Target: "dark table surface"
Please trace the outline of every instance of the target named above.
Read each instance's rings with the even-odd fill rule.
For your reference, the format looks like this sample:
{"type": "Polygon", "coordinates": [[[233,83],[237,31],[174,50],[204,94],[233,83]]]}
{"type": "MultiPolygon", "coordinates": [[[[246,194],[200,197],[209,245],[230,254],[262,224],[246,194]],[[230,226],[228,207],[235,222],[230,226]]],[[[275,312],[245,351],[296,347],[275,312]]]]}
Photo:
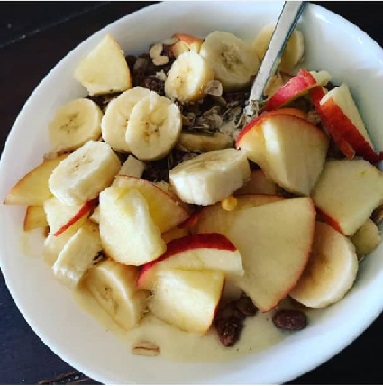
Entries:
{"type": "MultiPolygon", "coordinates": [[[[3,93],[0,103],[0,151],[2,152],[5,140],[18,113],[33,90],[56,63],[83,40],[106,25],[151,3],[144,2],[0,2],[0,83],[3,93]]],[[[98,384],[96,380],[92,380],[67,364],[49,350],[31,330],[16,307],[5,285],[3,276],[0,272],[0,384],[69,384],[73,383],[98,384]]],[[[383,325],[383,313],[359,338],[337,355],[323,365],[291,382],[295,384],[382,384],[380,347],[383,325]]],[[[358,26],[383,46],[383,31],[381,17],[383,10],[383,2],[316,2],[341,15],[358,26]]]]}

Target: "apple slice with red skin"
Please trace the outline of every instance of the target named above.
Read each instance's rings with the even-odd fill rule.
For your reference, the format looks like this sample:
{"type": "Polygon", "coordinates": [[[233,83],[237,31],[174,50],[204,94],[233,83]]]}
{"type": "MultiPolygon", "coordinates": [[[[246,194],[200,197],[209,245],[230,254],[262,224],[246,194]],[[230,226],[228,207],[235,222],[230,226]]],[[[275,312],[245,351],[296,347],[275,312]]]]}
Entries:
{"type": "Polygon", "coordinates": [[[26,211],[23,223],[23,230],[25,231],[29,231],[33,229],[46,227],[48,224],[45,212],[42,206],[28,206],[26,210],[26,211]]]}
{"type": "Polygon", "coordinates": [[[308,121],[293,115],[280,114],[276,113],[262,115],[251,124],[244,128],[236,143],[237,147],[246,152],[248,158],[259,165],[267,177],[286,190],[301,195],[308,196],[313,188],[318,177],[322,170],[328,147],[328,138],[323,131],[308,121]]]}
{"type": "Polygon", "coordinates": [[[314,104],[327,130],[347,158],[351,158],[352,151],[366,160],[372,163],[376,163],[383,159],[383,152],[376,153],[366,128],[363,122],[357,107],[352,97],[350,90],[346,84],[342,85],[333,89],[326,94],[320,89],[311,90],[310,94],[314,104]]]}
{"type": "Polygon", "coordinates": [[[241,258],[241,256],[236,247],[223,235],[214,233],[204,234],[188,235],[180,238],[174,239],[168,243],[166,252],[156,260],[146,264],[142,268],[137,281],[137,287],[141,289],[153,290],[156,284],[158,275],[163,271],[168,269],[191,270],[199,270],[220,271],[229,277],[242,276],[243,272],[241,258]]]}
{"type": "Polygon", "coordinates": [[[244,184],[241,188],[234,192],[234,196],[247,195],[258,195],[260,194],[265,195],[277,195],[278,191],[278,186],[271,180],[266,177],[262,170],[255,170],[251,172],[250,179],[244,183],[244,184]]]}
{"type": "Polygon", "coordinates": [[[374,209],[381,203],[383,195],[383,172],[367,161],[363,160],[332,160],[327,161],[314,189],[313,188],[312,197],[317,208],[318,213],[323,216],[324,220],[335,228],[347,236],[352,235],[361,227],[370,216],[374,209]]]}
{"type": "Polygon", "coordinates": [[[176,58],[183,53],[190,51],[193,51],[198,53],[203,42],[203,39],[190,35],[182,33],[176,33],[171,36],[178,40],[170,46],[164,46],[164,50],[170,55],[174,56],[176,58]]]}
{"type": "Polygon", "coordinates": [[[296,76],[292,78],[267,100],[262,110],[265,111],[274,110],[279,108],[287,104],[297,98],[305,94],[307,94],[310,89],[317,86],[322,86],[328,83],[331,79],[330,74],[326,71],[318,71],[320,72],[311,71],[311,72],[305,69],[300,69],[296,76]]]}
{"type": "Polygon", "coordinates": [[[97,198],[89,200],[82,206],[80,208],[76,214],[72,217],[64,224],[54,233],[54,236],[58,236],[68,229],[68,228],[81,219],[89,213],[97,206],[98,202],[98,196],[97,198]]]}

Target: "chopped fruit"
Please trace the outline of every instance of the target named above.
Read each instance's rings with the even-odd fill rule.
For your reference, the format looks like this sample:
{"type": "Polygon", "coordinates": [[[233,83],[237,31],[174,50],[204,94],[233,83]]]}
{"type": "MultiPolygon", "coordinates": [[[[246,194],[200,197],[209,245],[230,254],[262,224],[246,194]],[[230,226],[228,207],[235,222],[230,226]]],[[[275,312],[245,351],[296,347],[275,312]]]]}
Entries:
{"type": "Polygon", "coordinates": [[[42,206],[28,206],[26,210],[26,211],[23,224],[23,231],[27,231],[38,228],[42,228],[48,225],[45,212],[42,206]]]}
{"type": "Polygon", "coordinates": [[[129,155],[125,162],[122,165],[118,173],[118,175],[123,176],[128,176],[132,177],[141,178],[142,175],[145,168],[145,163],[137,159],[133,156],[129,155]]]}
{"type": "Polygon", "coordinates": [[[178,200],[174,199],[171,195],[151,182],[143,179],[125,176],[116,176],[115,180],[117,186],[126,190],[126,191],[134,189],[140,192],[148,204],[150,215],[153,221],[159,228],[162,234],[166,232],[185,221],[188,216],[188,211],[183,207],[178,204],[178,200]]]}
{"type": "Polygon", "coordinates": [[[67,155],[62,155],[56,158],[43,161],[40,165],[35,168],[28,173],[14,185],[12,189],[8,193],[4,200],[4,204],[9,205],[42,206],[44,201],[50,197],[52,197],[48,184],[49,178],[52,172],[57,166],[67,155]]]}
{"type": "Polygon", "coordinates": [[[292,115],[278,114],[265,114],[251,122],[245,127],[237,141],[237,146],[246,152],[247,156],[261,167],[266,176],[285,189],[291,192],[303,195],[309,195],[317,180],[322,170],[328,147],[328,138],[320,129],[307,121],[292,115]]]}
{"type": "Polygon", "coordinates": [[[313,191],[312,196],[315,204],[325,216],[330,222],[330,224],[335,224],[335,229],[340,229],[343,234],[348,235],[352,235],[361,227],[381,201],[383,196],[383,173],[378,169],[366,161],[360,160],[343,160],[337,161],[335,160],[326,162],[322,173],[313,191]]]}
{"type": "Polygon", "coordinates": [[[149,308],[154,315],[168,323],[174,325],[182,330],[199,334],[205,334],[213,322],[214,314],[222,292],[224,280],[224,276],[222,272],[214,271],[196,271],[168,270],[162,271],[158,278],[154,293],[149,303],[149,308]]]}
{"type": "Polygon", "coordinates": [[[104,38],[86,57],[82,59],[75,70],[74,76],[77,81],[85,87],[90,95],[107,94],[120,91],[124,91],[132,87],[132,82],[130,70],[125,59],[124,54],[120,46],[109,33],[104,38]]]}
{"type": "Polygon", "coordinates": [[[251,172],[250,180],[246,181],[244,185],[239,189],[235,191],[235,195],[277,195],[278,191],[278,186],[271,180],[266,177],[262,170],[256,170],[251,172]]]}
{"type": "Polygon", "coordinates": [[[351,238],[351,240],[355,247],[358,257],[362,257],[372,252],[379,244],[382,240],[379,230],[376,224],[369,218],[358,230],[351,238]]]}
{"type": "Polygon", "coordinates": [[[166,232],[167,233],[162,234],[162,238],[166,244],[175,239],[179,239],[180,238],[188,235],[189,234],[187,229],[183,228],[175,227],[166,232]]]}
{"type": "Polygon", "coordinates": [[[232,148],[233,144],[233,138],[227,134],[219,132],[212,134],[188,133],[186,132],[181,134],[178,140],[177,147],[179,150],[189,152],[204,152],[224,149],[228,148],[232,148]]]}
{"type": "Polygon", "coordinates": [[[315,233],[313,249],[307,265],[297,284],[289,294],[294,299],[308,307],[315,308],[322,308],[334,303],[343,298],[351,287],[356,277],[358,269],[358,261],[354,246],[348,238],[335,230],[329,225],[320,222],[316,222],[315,227],[315,233]]]}
{"type": "Polygon", "coordinates": [[[318,86],[322,86],[327,84],[331,79],[330,74],[326,71],[321,71],[317,72],[313,71],[308,71],[304,69],[300,69],[296,76],[292,78],[274,94],[267,100],[265,106],[263,107],[263,111],[275,110],[287,104],[297,98],[303,95],[308,93],[311,88],[318,86]]]}
{"type": "Polygon", "coordinates": [[[129,265],[140,265],[156,259],[166,250],[166,246],[161,237],[160,230],[151,218],[148,205],[143,195],[136,189],[127,190],[123,188],[109,187],[100,193],[100,234],[105,253],[114,260],[121,263],[129,265]]]}
{"type": "Polygon", "coordinates": [[[95,257],[102,249],[98,226],[89,221],[83,225],[78,230],[68,241],[60,252],[52,268],[54,274],[57,279],[70,288],[74,288],[76,287],[88,268],[92,265],[95,257]]]}
{"type": "Polygon", "coordinates": [[[239,277],[243,275],[241,256],[235,246],[223,235],[213,233],[211,234],[202,234],[190,235],[180,238],[172,240],[167,246],[167,251],[158,259],[149,263],[145,264],[141,271],[137,284],[139,288],[146,289],[153,289],[159,276],[161,271],[170,269],[193,270],[210,270],[223,272],[227,277],[239,277]]]}
{"type": "Polygon", "coordinates": [[[342,143],[345,142],[359,155],[370,162],[375,163],[383,159],[383,153],[377,154],[374,150],[372,142],[358,110],[352,97],[349,87],[344,83],[339,87],[335,87],[324,96],[316,106],[326,128],[339,146],[342,151],[347,157],[347,153],[344,151],[342,143]]]}
{"type": "Polygon", "coordinates": [[[123,265],[109,260],[105,260],[100,262],[89,269],[84,279],[84,285],[98,303],[110,316],[117,324],[125,330],[129,330],[138,324],[142,317],[146,306],[148,293],[145,291],[137,290],[136,283],[138,273],[136,267],[123,265]]]}
{"type": "Polygon", "coordinates": [[[188,203],[206,206],[217,202],[232,194],[232,193],[243,185],[244,181],[250,177],[250,166],[245,153],[234,149],[224,149],[201,154],[194,158],[181,163],[169,171],[169,176],[170,182],[176,194],[184,201],[188,203]]]}
{"type": "Polygon", "coordinates": [[[178,40],[169,47],[169,53],[176,58],[182,54],[186,52],[192,51],[198,53],[200,49],[203,42],[203,39],[198,38],[187,34],[179,33],[175,33],[172,37],[178,40]]]}

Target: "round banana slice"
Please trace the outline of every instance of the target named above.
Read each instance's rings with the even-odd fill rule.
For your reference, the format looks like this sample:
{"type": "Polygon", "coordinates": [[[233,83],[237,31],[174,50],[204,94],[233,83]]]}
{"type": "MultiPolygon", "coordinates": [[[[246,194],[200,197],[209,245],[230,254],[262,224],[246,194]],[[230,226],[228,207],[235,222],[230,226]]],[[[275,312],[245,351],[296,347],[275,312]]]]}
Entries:
{"type": "Polygon", "coordinates": [[[175,192],[184,202],[204,206],[213,204],[227,197],[242,186],[245,180],[250,177],[250,166],[245,153],[234,149],[225,149],[207,152],[189,160],[181,163],[174,168],[169,173],[169,180],[175,192]]]}
{"type": "Polygon", "coordinates": [[[141,161],[148,161],[160,159],[169,153],[176,143],[180,133],[182,125],[182,120],[179,108],[167,98],[152,92],[148,96],[144,98],[134,106],[130,117],[125,135],[125,139],[132,153],[141,161]]]}
{"type": "Polygon", "coordinates": [[[216,31],[209,34],[205,39],[202,45],[199,53],[214,70],[215,74],[215,78],[221,81],[225,90],[242,88],[249,84],[253,75],[257,73],[260,63],[257,55],[248,44],[231,33],[216,31]]]}
{"type": "Polygon", "coordinates": [[[50,139],[55,151],[69,151],[77,149],[89,140],[97,140],[101,135],[101,122],[103,114],[101,110],[92,100],[85,98],[78,98],[71,101],[62,106],[57,110],[55,115],[49,124],[49,131],[50,139]]]}
{"type": "MultiPolygon", "coordinates": [[[[296,29],[292,34],[288,41],[284,52],[282,56],[281,61],[279,65],[279,70],[283,72],[289,73],[293,71],[298,62],[303,58],[304,52],[304,37],[302,32],[296,29]]],[[[251,44],[252,49],[257,53],[258,57],[262,60],[265,54],[272,36],[275,26],[274,24],[269,24],[262,29],[258,34],[251,44]]]]}
{"type": "Polygon", "coordinates": [[[171,67],[165,82],[165,92],[168,97],[177,99],[183,102],[195,100],[204,97],[204,88],[210,81],[214,79],[214,71],[198,53],[191,51],[182,54],[175,60],[171,67]]]}
{"type": "Polygon", "coordinates": [[[127,123],[129,120],[134,106],[142,99],[150,94],[150,90],[143,87],[135,87],[126,91],[110,102],[107,107],[101,123],[102,137],[114,150],[121,152],[130,152],[130,149],[125,139],[125,134],[127,127],[127,123]]]}

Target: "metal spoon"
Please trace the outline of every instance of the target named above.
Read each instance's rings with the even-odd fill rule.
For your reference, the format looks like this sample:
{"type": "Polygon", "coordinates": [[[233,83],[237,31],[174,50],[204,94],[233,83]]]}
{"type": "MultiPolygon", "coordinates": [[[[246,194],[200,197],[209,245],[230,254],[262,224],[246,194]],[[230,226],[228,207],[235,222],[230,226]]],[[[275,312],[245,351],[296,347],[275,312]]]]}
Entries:
{"type": "Polygon", "coordinates": [[[294,30],[299,18],[308,2],[302,1],[286,1],[280,14],[277,23],[270,41],[269,46],[262,61],[256,77],[253,83],[249,99],[244,109],[242,118],[240,122],[244,119],[246,123],[250,121],[252,117],[259,115],[260,104],[264,96],[263,92],[270,77],[275,74],[288,40],[294,30]]]}

